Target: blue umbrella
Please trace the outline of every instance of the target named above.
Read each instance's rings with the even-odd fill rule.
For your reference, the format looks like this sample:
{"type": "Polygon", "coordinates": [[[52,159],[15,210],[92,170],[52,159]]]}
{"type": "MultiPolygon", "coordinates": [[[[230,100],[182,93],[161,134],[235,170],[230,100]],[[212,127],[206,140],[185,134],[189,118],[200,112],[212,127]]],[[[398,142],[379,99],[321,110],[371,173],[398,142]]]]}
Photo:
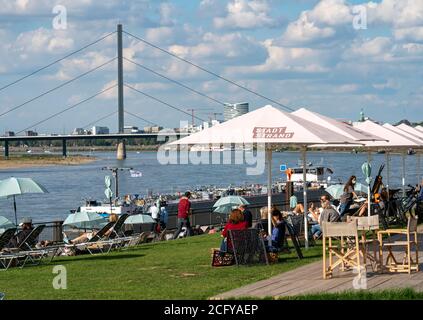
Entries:
{"type": "Polygon", "coordinates": [[[219,199],[213,206],[213,207],[228,206],[238,206],[242,204],[248,205],[250,204],[247,200],[242,197],[238,196],[227,196],[219,199]]]}
{"type": "Polygon", "coordinates": [[[155,221],[150,215],[140,214],[136,214],[138,215],[133,215],[128,217],[125,221],[124,224],[142,224],[155,223],[155,221]]]}
{"type": "MultiPolygon", "coordinates": [[[[336,185],[332,185],[325,189],[325,191],[329,193],[334,199],[339,199],[344,192],[344,185],[342,184],[334,184],[336,185]]],[[[367,194],[367,187],[360,183],[356,183],[354,187],[354,191],[359,193],[363,193],[367,194]]]]}
{"type": "Polygon", "coordinates": [[[78,212],[71,214],[67,217],[63,223],[64,226],[70,226],[82,229],[88,229],[101,228],[106,222],[107,224],[107,219],[96,213],[92,212],[78,212]]]}
{"type": "Polygon", "coordinates": [[[16,225],[11,222],[11,221],[6,218],[2,216],[0,216],[0,234],[7,230],[8,229],[12,228],[16,228],[16,225]]]}
{"type": "Polygon", "coordinates": [[[16,226],[18,224],[17,220],[17,216],[16,201],[15,196],[18,195],[32,193],[48,193],[47,189],[43,186],[30,178],[18,178],[13,177],[0,181],[0,197],[8,197],[13,196],[14,204],[15,222],[16,226]]]}

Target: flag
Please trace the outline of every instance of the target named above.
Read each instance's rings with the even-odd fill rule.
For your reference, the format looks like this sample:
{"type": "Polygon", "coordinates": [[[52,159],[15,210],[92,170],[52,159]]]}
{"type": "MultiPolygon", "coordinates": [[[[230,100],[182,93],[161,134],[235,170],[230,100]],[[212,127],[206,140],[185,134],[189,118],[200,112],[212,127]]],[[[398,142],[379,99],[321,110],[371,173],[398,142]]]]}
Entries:
{"type": "Polygon", "coordinates": [[[131,177],[135,178],[138,177],[142,177],[142,172],[134,170],[130,170],[130,173],[131,177]]]}

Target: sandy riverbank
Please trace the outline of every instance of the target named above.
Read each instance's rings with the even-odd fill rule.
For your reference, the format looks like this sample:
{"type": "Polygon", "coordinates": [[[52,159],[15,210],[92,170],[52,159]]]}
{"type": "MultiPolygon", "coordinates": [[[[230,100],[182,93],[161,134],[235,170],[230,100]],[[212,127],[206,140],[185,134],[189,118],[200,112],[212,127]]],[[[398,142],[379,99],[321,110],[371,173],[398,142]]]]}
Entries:
{"type": "Polygon", "coordinates": [[[66,158],[59,156],[32,155],[30,156],[11,156],[8,160],[0,156],[0,170],[14,169],[21,168],[36,167],[40,167],[60,165],[78,165],[90,163],[97,160],[97,157],[76,155],[74,156],[69,156],[66,158]]]}

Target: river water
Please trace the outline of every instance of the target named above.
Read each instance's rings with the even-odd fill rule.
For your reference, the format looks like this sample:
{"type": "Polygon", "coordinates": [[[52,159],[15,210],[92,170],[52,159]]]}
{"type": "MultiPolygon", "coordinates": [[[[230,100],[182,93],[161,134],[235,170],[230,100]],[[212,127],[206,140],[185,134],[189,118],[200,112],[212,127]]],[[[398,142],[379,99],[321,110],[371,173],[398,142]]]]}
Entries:
{"type": "MultiPolygon", "coordinates": [[[[218,164],[170,164],[164,165],[158,162],[156,152],[129,152],[126,160],[122,161],[115,160],[115,153],[109,152],[95,152],[89,153],[100,160],[88,164],[73,166],[57,166],[4,170],[0,171],[0,180],[13,176],[18,177],[30,177],[41,183],[49,190],[49,194],[26,195],[17,197],[18,217],[31,216],[35,222],[59,220],[66,218],[70,210],[76,208],[83,203],[83,199],[104,199],[104,176],[111,173],[100,169],[107,166],[131,167],[142,172],[143,176],[138,178],[131,178],[127,171],[120,173],[120,195],[129,194],[167,193],[181,191],[207,185],[214,185],[223,187],[254,183],[266,183],[266,170],[258,175],[247,175],[246,169],[254,166],[246,164],[222,164],[222,157],[218,164]]],[[[355,154],[349,153],[309,152],[307,158],[315,165],[321,163],[333,169],[332,181],[340,181],[345,182],[348,177],[353,174],[357,176],[359,182],[364,183],[364,177],[361,171],[361,166],[367,159],[367,154],[363,153],[355,154]]],[[[274,152],[273,157],[273,176],[276,180],[286,176],[279,171],[279,164],[286,164],[290,167],[296,166],[300,157],[299,152],[274,152]]],[[[390,183],[391,187],[401,187],[402,162],[400,155],[391,155],[391,174],[390,183]]],[[[406,156],[406,183],[416,184],[418,180],[417,156],[406,156]]],[[[0,199],[0,214],[13,221],[13,206],[12,199],[0,199]]],[[[385,162],[385,154],[374,154],[372,162],[373,170],[372,175],[375,176],[380,165],[385,162]]],[[[235,157],[233,152],[227,151],[226,156],[235,157]]],[[[386,183],[386,167],[382,174],[386,183]]]]}

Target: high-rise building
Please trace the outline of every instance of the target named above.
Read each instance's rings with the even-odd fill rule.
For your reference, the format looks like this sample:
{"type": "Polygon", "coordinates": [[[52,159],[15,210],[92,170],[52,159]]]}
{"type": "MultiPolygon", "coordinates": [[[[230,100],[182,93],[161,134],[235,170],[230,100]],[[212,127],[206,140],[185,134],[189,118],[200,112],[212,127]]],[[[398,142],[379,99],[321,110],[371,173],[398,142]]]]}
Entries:
{"type": "Polygon", "coordinates": [[[233,104],[227,103],[224,104],[224,121],[227,121],[239,116],[240,116],[249,112],[249,103],[243,102],[241,103],[237,103],[233,104]]]}

